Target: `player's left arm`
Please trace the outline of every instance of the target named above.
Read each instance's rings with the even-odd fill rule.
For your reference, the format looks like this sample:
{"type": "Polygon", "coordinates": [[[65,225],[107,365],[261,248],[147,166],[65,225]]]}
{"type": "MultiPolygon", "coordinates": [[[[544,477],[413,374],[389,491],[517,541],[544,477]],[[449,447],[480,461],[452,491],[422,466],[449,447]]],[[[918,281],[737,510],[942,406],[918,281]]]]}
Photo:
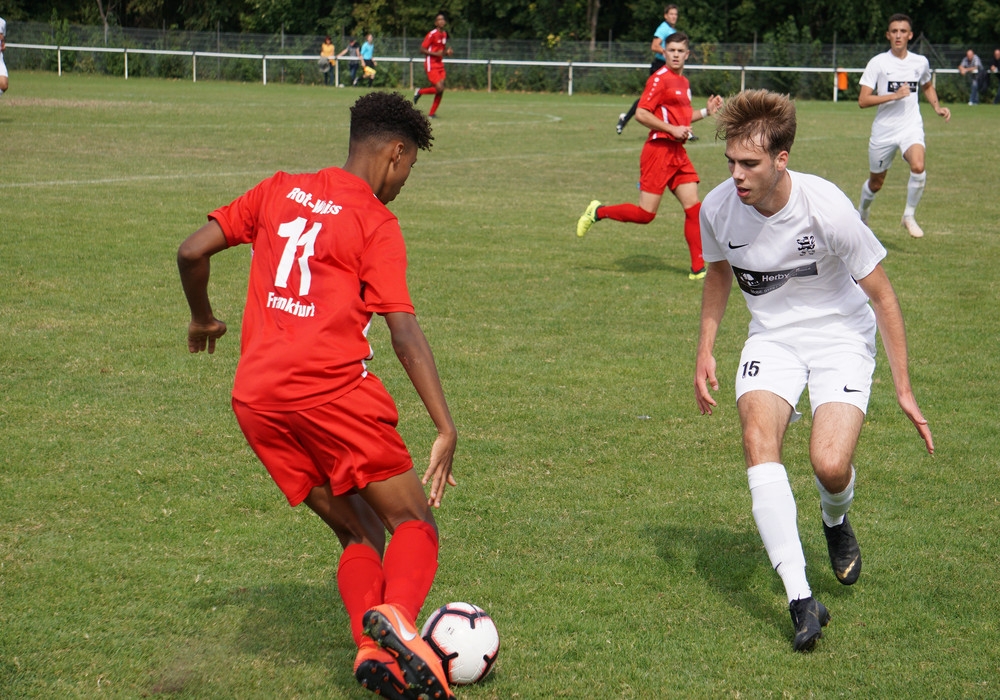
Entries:
{"type": "Polygon", "coordinates": [[[722,108],[724,101],[722,97],[718,95],[712,95],[708,98],[706,107],[702,110],[692,112],[692,122],[701,120],[714,115],[718,110],[722,108]]]}
{"type": "Polygon", "coordinates": [[[940,101],[932,81],[929,81],[920,87],[927,100],[934,110],[936,114],[944,118],[946,122],[950,121],[951,114],[949,109],[941,106],[940,101]]]}
{"type": "Polygon", "coordinates": [[[898,402],[906,415],[913,422],[929,453],[933,454],[934,448],[931,432],[927,421],[923,416],[917,404],[912,388],[908,371],[908,354],[904,321],[898,299],[880,262],[871,273],[857,282],[869,298],[876,317],[877,324],[888,359],[898,402]]]}
{"type": "Polygon", "coordinates": [[[191,316],[188,331],[188,347],[191,354],[206,350],[210,353],[214,353],[216,340],[224,335],[227,329],[225,323],[215,318],[208,294],[208,286],[210,274],[210,260],[212,255],[230,247],[219,223],[213,219],[189,236],[178,249],[177,262],[183,289],[189,305],[191,316]]]}
{"type": "Polygon", "coordinates": [[[452,471],[452,464],[457,441],[457,431],[449,411],[429,343],[413,314],[402,312],[392,312],[383,314],[391,335],[393,349],[425,406],[438,431],[438,435],[432,446],[429,465],[422,479],[423,484],[431,483],[428,504],[439,508],[447,485],[457,486],[452,471]]]}

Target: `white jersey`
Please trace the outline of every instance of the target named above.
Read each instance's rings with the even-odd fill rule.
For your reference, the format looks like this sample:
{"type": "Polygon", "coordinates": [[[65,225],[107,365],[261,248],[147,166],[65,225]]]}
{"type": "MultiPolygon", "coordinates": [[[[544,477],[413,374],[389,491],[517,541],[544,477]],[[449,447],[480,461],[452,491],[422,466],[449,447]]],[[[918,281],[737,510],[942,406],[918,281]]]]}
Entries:
{"type": "Polygon", "coordinates": [[[0,35],[2,35],[5,39],[6,37],[6,33],[7,33],[5,20],[2,18],[0,18],[0,35]]]}
{"type": "Polygon", "coordinates": [[[872,128],[871,142],[876,143],[893,140],[894,136],[901,132],[917,129],[922,133],[923,125],[919,110],[918,95],[921,86],[931,81],[932,75],[927,58],[909,51],[903,59],[896,57],[890,50],[871,58],[860,80],[861,85],[871,88],[876,95],[883,95],[893,93],[904,84],[908,84],[911,94],[904,99],[879,104],[872,128]]]}
{"type": "Polygon", "coordinates": [[[769,333],[769,337],[793,339],[822,336],[860,336],[874,342],[876,321],[867,297],[854,280],[866,277],[886,255],[886,250],[859,217],[851,201],[835,185],[817,176],[790,171],[791,191],[787,204],[778,212],[768,218],[739,200],[733,180],[729,178],[705,196],[701,209],[701,234],[705,262],[729,261],[751,314],[749,334],[769,333]]]}

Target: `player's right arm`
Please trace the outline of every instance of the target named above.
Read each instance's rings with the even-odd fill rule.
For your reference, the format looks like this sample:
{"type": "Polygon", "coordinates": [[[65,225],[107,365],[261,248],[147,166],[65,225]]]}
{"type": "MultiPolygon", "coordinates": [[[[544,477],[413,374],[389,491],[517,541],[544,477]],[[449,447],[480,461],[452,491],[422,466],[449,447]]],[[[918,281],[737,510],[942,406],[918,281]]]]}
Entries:
{"type": "Polygon", "coordinates": [[[707,263],[707,273],[704,281],[699,339],[696,361],[694,385],[696,402],[702,415],[711,415],[713,407],[717,405],[709,390],[718,391],[719,385],[716,375],[716,363],[713,353],[715,340],[724,315],[732,285],[733,272],[729,262],[722,261],[707,263]]]}
{"type": "Polygon", "coordinates": [[[438,435],[432,446],[429,465],[422,479],[423,484],[431,483],[428,504],[440,508],[446,485],[457,486],[452,471],[452,465],[457,439],[457,431],[449,411],[429,343],[413,314],[402,312],[392,312],[383,314],[391,335],[392,346],[437,429],[438,435]]]}
{"type": "Polygon", "coordinates": [[[210,257],[229,246],[221,227],[215,220],[211,221],[189,236],[178,249],[177,262],[183,288],[191,313],[191,318],[188,331],[188,347],[191,354],[206,350],[210,353],[214,353],[216,340],[224,335],[227,329],[225,323],[214,317],[208,293],[208,283],[210,275],[210,257]]]}
{"type": "Polygon", "coordinates": [[[861,109],[880,105],[884,103],[906,98],[910,95],[909,85],[904,83],[894,92],[889,92],[885,94],[876,95],[872,87],[865,85],[861,85],[858,103],[861,109]]]}

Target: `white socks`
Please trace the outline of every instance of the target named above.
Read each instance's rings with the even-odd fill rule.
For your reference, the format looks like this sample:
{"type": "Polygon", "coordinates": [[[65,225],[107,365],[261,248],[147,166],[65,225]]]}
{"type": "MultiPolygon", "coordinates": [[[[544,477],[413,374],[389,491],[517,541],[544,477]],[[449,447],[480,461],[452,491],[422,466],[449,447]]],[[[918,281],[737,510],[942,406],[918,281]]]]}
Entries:
{"type": "Polygon", "coordinates": [[[811,591],[805,575],[805,559],[797,529],[797,515],[796,506],[785,469],[780,463],[771,462],[752,466],[747,472],[752,501],[752,512],[762,540],[772,565],[782,579],[789,602],[810,597],[811,591]]]}
{"type": "Polygon", "coordinates": [[[868,212],[876,194],[872,192],[869,187],[868,180],[865,180],[862,187],[859,208],[863,220],[867,219],[868,212]]]}
{"type": "Polygon", "coordinates": [[[830,494],[817,478],[816,483],[820,495],[822,510],[822,519],[829,528],[842,524],[845,515],[850,508],[854,495],[854,489],[856,473],[852,465],[851,478],[849,484],[842,492],[835,494],[830,494]]]}
{"type": "Polygon", "coordinates": [[[907,201],[903,216],[913,216],[922,196],[925,187],[926,177],[926,172],[917,174],[911,172],[907,187],[907,201]]]}

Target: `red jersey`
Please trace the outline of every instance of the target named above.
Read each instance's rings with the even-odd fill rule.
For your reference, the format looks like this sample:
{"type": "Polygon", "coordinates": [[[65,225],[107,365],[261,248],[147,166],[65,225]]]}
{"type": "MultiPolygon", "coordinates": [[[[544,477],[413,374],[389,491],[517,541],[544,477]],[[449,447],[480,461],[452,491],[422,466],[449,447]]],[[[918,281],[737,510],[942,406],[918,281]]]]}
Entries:
{"type": "Polygon", "coordinates": [[[232,202],[208,215],[219,223],[230,246],[249,242],[253,246],[246,305],[242,322],[241,355],[235,376],[233,397],[257,410],[288,411],[311,408],[335,399],[358,385],[367,374],[366,363],[373,355],[366,336],[373,313],[414,312],[406,284],[406,249],[397,218],[375,196],[368,183],[337,167],[313,173],[292,175],[280,171],[232,202]]]}
{"type": "MultiPolygon", "coordinates": [[[[692,121],[691,94],[689,82],[686,78],[672,71],[665,66],[651,74],[637,107],[651,111],[659,119],[673,125],[690,127],[692,121]]],[[[664,132],[651,130],[647,140],[667,139],[681,146],[681,144],[664,132]]]]}
{"type": "MultiPolygon", "coordinates": [[[[447,45],[448,35],[445,30],[434,28],[425,37],[421,45],[424,50],[436,52],[444,51],[447,45]]],[[[430,71],[433,69],[442,67],[444,62],[442,57],[432,56],[427,55],[425,58],[425,70],[430,71]]]]}

